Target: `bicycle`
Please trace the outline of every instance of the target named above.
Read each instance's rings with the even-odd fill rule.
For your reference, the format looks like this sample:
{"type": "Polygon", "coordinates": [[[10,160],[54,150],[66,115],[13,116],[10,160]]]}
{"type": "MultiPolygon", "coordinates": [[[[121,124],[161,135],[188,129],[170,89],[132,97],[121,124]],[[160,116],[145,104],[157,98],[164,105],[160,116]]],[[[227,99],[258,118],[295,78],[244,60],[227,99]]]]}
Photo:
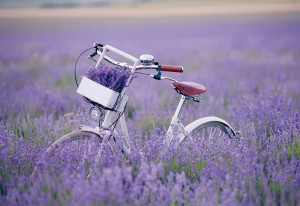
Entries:
{"type": "Polygon", "coordinates": [[[111,142],[121,142],[121,150],[126,156],[130,154],[131,150],[128,141],[129,136],[124,113],[127,103],[129,97],[125,94],[134,75],[139,73],[138,70],[147,70],[149,71],[156,70],[157,74],[148,75],[155,80],[170,80],[172,86],[181,97],[178,105],[172,118],[165,137],[166,149],[175,137],[181,145],[187,139],[194,139],[200,136],[210,139],[214,136],[214,141],[222,141],[222,139],[232,139],[240,134],[235,131],[228,122],[218,117],[212,116],[204,117],[196,120],[185,126],[181,122],[179,118],[180,113],[185,101],[192,100],[198,103],[207,89],[201,84],[190,82],[180,82],[170,77],[162,76],[162,72],[174,72],[181,73],[185,70],[180,66],[163,65],[154,61],[154,56],[147,54],[141,55],[139,59],[127,53],[109,45],[103,45],[95,42],[92,47],[86,50],[80,54],[76,61],[74,71],[75,81],[78,87],[77,92],[92,106],[89,112],[90,118],[99,124],[94,128],[90,126],[82,125],[76,131],[66,134],[57,140],[47,149],[46,154],[51,154],[55,151],[60,152],[59,156],[65,156],[73,150],[78,155],[78,159],[71,161],[75,169],[79,163],[83,163],[89,156],[98,161],[103,151],[103,146],[102,142],[104,137],[108,137],[107,141],[112,151],[116,149],[111,144],[111,142]],[[106,87],[99,84],[84,76],[79,85],[77,80],[76,67],[78,60],[82,54],[91,49],[96,50],[87,57],[94,61],[97,67],[102,63],[108,63],[115,66],[125,66],[131,70],[130,75],[125,86],[121,92],[116,92],[106,87]],[[123,62],[119,62],[108,56],[108,52],[118,55],[132,62],[131,65],[123,62]],[[115,128],[119,120],[122,132],[122,139],[115,128]],[[59,148],[66,144],[69,148],[63,152],[59,148]],[[84,157],[79,157],[80,153],[84,157]]]}

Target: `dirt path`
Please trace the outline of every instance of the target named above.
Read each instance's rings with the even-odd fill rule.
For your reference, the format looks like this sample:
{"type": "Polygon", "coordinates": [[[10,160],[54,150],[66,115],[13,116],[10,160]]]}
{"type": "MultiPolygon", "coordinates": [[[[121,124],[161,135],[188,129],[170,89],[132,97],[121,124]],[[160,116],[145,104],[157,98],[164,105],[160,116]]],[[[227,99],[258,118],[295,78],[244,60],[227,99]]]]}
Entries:
{"type": "Polygon", "coordinates": [[[75,8],[35,9],[0,9],[0,19],[39,18],[85,18],[94,17],[117,18],[152,18],[175,17],[189,17],[198,16],[221,15],[259,14],[280,13],[300,12],[300,2],[291,2],[283,3],[285,2],[271,3],[246,3],[230,3],[204,4],[194,3],[186,5],[187,4],[154,4],[139,6],[108,7],[86,8],[75,8]]]}

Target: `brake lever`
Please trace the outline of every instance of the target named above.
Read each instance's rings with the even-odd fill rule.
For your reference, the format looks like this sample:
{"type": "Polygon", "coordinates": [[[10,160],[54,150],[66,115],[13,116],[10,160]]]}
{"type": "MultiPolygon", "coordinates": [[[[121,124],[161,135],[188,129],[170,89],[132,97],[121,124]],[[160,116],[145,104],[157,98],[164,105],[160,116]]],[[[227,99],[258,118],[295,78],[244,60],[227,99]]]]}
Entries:
{"type": "Polygon", "coordinates": [[[95,48],[95,51],[87,57],[89,58],[87,59],[90,59],[97,55],[98,53],[97,52],[99,49],[102,53],[103,49],[102,47],[104,46],[104,45],[97,42],[94,42],[93,44],[93,48],[95,48]]]}
{"type": "Polygon", "coordinates": [[[155,79],[158,80],[162,80],[167,79],[168,80],[177,82],[177,80],[169,77],[165,77],[156,75],[149,75],[150,77],[155,79]]]}
{"type": "Polygon", "coordinates": [[[153,76],[151,77],[157,80],[161,80],[161,67],[159,64],[157,69],[158,73],[155,75],[150,75],[150,77],[153,76]]]}
{"type": "Polygon", "coordinates": [[[88,59],[90,59],[97,55],[97,48],[93,53],[88,56],[88,59]]]}

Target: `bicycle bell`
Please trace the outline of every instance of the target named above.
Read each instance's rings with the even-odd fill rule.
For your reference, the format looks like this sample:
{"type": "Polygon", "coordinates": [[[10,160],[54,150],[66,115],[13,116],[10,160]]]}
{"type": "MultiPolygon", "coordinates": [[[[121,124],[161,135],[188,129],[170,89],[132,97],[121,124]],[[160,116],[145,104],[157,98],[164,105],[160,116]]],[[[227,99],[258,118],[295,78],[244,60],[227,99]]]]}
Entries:
{"type": "Polygon", "coordinates": [[[103,108],[100,108],[96,106],[94,106],[90,109],[89,114],[91,119],[95,121],[98,121],[103,119],[105,115],[105,112],[103,108]]]}
{"type": "Polygon", "coordinates": [[[144,65],[152,65],[154,62],[154,57],[152,55],[148,54],[144,54],[140,56],[140,63],[142,63],[144,65]]]}

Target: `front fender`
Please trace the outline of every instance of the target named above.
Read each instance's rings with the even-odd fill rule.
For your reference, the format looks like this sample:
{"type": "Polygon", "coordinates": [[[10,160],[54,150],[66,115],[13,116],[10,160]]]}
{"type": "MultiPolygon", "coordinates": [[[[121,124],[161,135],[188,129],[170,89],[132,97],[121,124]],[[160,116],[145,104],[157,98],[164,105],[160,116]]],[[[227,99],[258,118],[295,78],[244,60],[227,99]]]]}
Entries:
{"type": "MultiPolygon", "coordinates": [[[[99,136],[99,137],[103,137],[105,135],[111,135],[111,132],[108,130],[104,130],[100,129],[98,130],[89,126],[81,125],[83,126],[79,126],[79,130],[86,132],[92,133],[99,136]]],[[[126,144],[123,144],[122,147],[122,152],[123,150],[126,154],[130,154],[130,150],[129,145],[127,148],[126,144]]],[[[113,134],[115,138],[112,138],[113,140],[118,141],[120,137],[119,136],[115,129],[113,132],[113,134]]],[[[111,148],[113,147],[109,144],[111,148]]],[[[112,150],[113,152],[113,149],[112,150]]]]}
{"type": "Polygon", "coordinates": [[[96,129],[89,126],[81,125],[80,124],[79,129],[80,131],[87,132],[95,134],[100,137],[101,136],[100,131],[96,129]]]}
{"type": "MultiPolygon", "coordinates": [[[[84,125],[81,125],[80,127],[79,125],[79,129],[80,131],[92,133],[100,137],[102,137],[106,135],[111,135],[111,134],[110,130],[99,129],[99,127],[93,128],[89,126],[84,125]]],[[[115,136],[119,135],[118,134],[115,129],[113,132],[114,137],[115,136]]]]}

